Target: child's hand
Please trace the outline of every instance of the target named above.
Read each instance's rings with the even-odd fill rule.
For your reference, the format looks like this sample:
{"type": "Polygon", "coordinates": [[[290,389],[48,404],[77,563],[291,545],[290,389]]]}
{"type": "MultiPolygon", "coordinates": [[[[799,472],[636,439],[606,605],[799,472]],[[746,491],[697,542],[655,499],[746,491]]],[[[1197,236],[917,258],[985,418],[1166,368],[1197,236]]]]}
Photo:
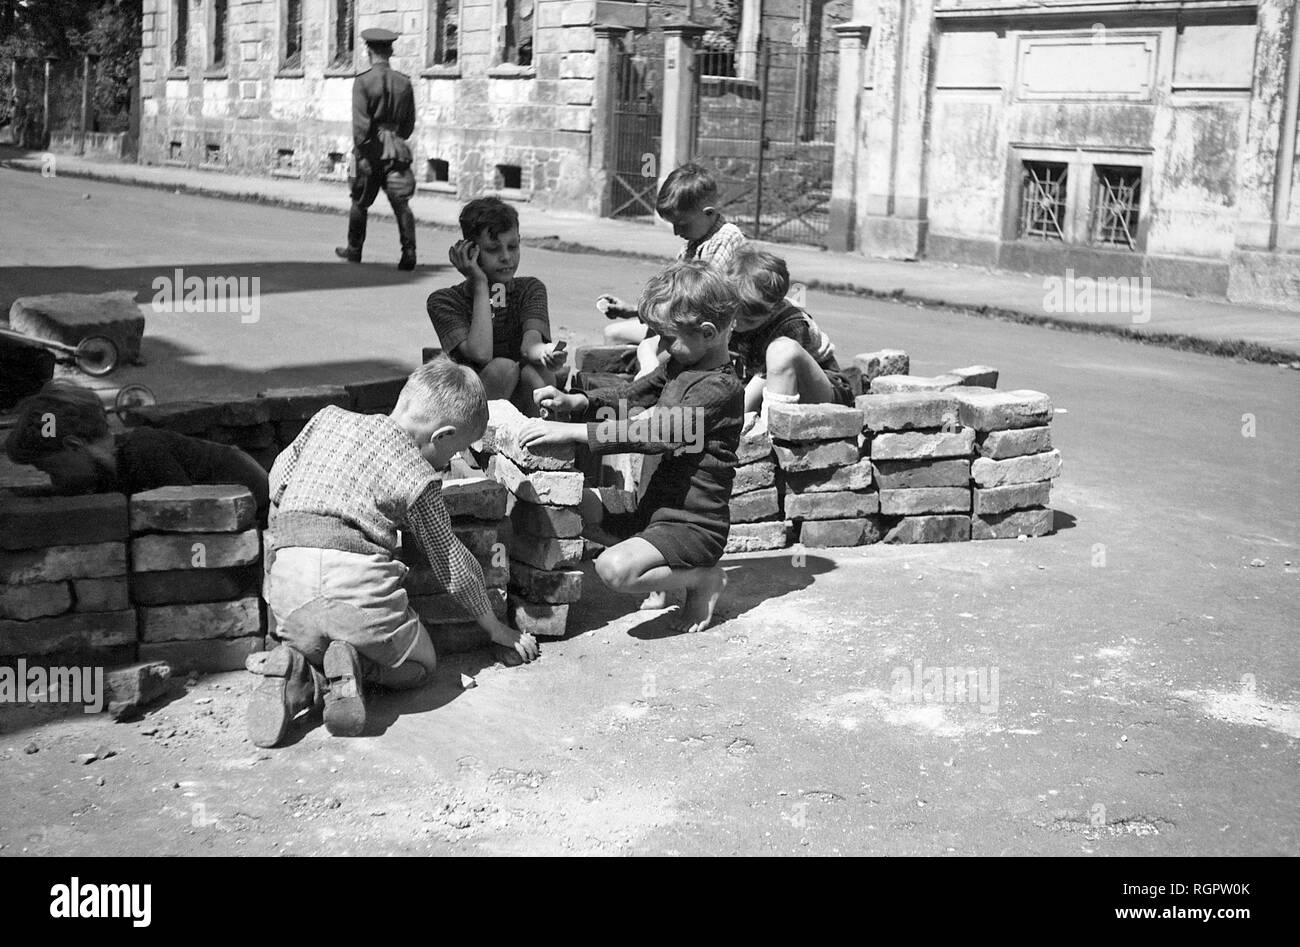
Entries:
{"type": "Polygon", "coordinates": [[[560,444],[571,443],[574,439],[570,429],[581,426],[568,424],[560,422],[535,419],[530,419],[520,426],[518,434],[518,442],[521,446],[526,448],[549,444],[560,444]]]}
{"type": "Polygon", "coordinates": [[[472,282],[486,284],[487,280],[485,273],[478,264],[478,245],[472,241],[466,240],[459,240],[449,248],[449,261],[461,274],[472,282]]]}
{"type": "Polygon", "coordinates": [[[603,294],[596,299],[596,306],[597,310],[608,315],[612,314],[623,315],[631,311],[633,307],[620,298],[610,294],[603,294]]]}
{"type": "Polygon", "coordinates": [[[555,346],[560,343],[549,343],[541,342],[531,347],[526,354],[527,360],[553,371],[562,366],[567,359],[567,352],[562,349],[557,350],[555,346]]]}
{"type": "Polygon", "coordinates": [[[554,386],[545,386],[534,390],[533,395],[534,403],[540,408],[550,411],[579,412],[585,409],[586,405],[585,395],[562,392],[554,386]]]}
{"type": "Polygon", "coordinates": [[[489,621],[487,628],[491,640],[502,647],[510,650],[526,663],[536,659],[539,655],[539,650],[535,637],[528,633],[518,631],[509,627],[493,617],[489,621]]]}

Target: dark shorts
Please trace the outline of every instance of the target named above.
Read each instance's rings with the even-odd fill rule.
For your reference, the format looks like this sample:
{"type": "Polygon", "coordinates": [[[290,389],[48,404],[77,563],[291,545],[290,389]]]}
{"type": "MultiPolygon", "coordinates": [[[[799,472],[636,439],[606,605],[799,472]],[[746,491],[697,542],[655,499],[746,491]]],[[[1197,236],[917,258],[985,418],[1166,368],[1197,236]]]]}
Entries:
{"type": "Polygon", "coordinates": [[[728,527],[721,523],[721,531],[710,530],[695,524],[664,520],[650,521],[641,511],[621,514],[606,514],[600,526],[612,536],[621,539],[640,538],[651,544],[663,557],[670,568],[708,568],[716,565],[721,558],[725,549],[728,527]]]}
{"type": "Polygon", "coordinates": [[[833,389],[835,403],[844,406],[851,407],[855,406],[855,397],[847,377],[838,371],[822,369],[833,389]]]}

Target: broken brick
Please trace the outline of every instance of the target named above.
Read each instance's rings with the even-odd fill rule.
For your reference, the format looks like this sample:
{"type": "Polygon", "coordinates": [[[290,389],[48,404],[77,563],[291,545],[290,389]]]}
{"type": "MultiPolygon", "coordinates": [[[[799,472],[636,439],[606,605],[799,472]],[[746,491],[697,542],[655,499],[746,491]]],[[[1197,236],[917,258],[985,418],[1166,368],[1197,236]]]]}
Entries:
{"type": "Polygon", "coordinates": [[[137,618],[134,609],[115,612],[82,612],[25,621],[0,620],[0,656],[30,656],[86,651],[124,645],[134,646],[137,639],[137,618]]]}
{"type": "Polygon", "coordinates": [[[109,578],[72,580],[74,610],[81,612],[109,612],[125,610],[131,607],[127,576],[109,578]]]}
{"type": "Polygon", "coordinates": [[[579,570],[540,570],[521,562],[511,562],[509,587],[510,591],[531,602],[542,602],[556,604],[565,604],[579,601],[582,595],[583,573],[579,570]]]}
{"type": "Polygon", "coordinates": [[[943,515],[924,515],[920,516],[905,516],[896,523],[884,537],[884,542],[894,544],[914,544],[968,541],[971,537],[971,518],[967,516],[943,515]]]}
{"type": "Polygon", "coordinates": [[[732,524],[729,531],[725,552],[729,554],[778,549],[787,547],[792,524],[788,521],[754,523],[732,524]]]}
{"type": "Polygon", "coordinates": [[[511,522],[516,533],[547,537],[556,537],[569,538],[579,536],[583,528],[583,517],[578,507],[563,507],[530,503],[523,500],[516,502],[511,513],[511,522]]]}
{"type": "Polygon", "coordinates": [[[509,546],[509,555],[511,560],[523,562],[538,569],[553,570],[561,567],[575,565],[581,561],[584,546],[582,538],[546,538],[523,535],[515,537],[509,546]]]}
{"type": "Polygon", "coordinates": [[[873,472],[871,459],[863,458],[854,463],[835,468],[799,473],[783,473],[783,479],[788,493],[816,493],[846,491],[859,491],[867,489],[872,485],[873,472]]]}
{"type": "Polygon", "coordinates": [[[489,420],[482,442],[485,450],[508,456],[522,471],[555,471],[572,470],[575,462],[575,446],[570,443],[537,445],[534,449],[521,446],[518,439],[521,427],[529,420],[508,400],[491,400],[489,404],[489,420]]]}
{"type": "Polygon", "coordinates": [[[56,581],[77,578],[94,578],[124,575],[127,570],[126,544],[121,541],[81,545],[68,545],[9,552],[0,550],[0,581],[12,585],[56,581]]]}
{"type": "Polygon", "coordinates": [[[1009,538],[1016,538],[1021,535],[1035,537],[1051,534],[1054,528],[1054,511],[1050,509],[1029,509],[996,514],[979,515],[972,518],[971,539],[976,540],[985,540],[1009,538]]]}
{"type": "Polygon", "coordinates": [[[507,456],[500,453],[497,457],[496,478],[518,499],[535,503],[563,506],[574,506],[580,503],[585,479],[580,472],[546,471],[525,472],[507,456]]]}
{"type": "Polygon", "coordinates": [[[731,521],[735,523],[757,522],[779,516],[781,511],[778,490],[774,487],[757,490],[731,497],[729,504],[731,521]]]}
{"type": "Polygon", "coordinates": [[[107,710],[116,721],[128,720],[138,715],[141,710],[168,693],[172,684],[171,669],[166,662],[146,662],[110,671],[105,676],[105,685],[108,697],[107,710]]]}
{"type": "Polygon", "coordinates": [[[0,586],[0,619],[18,620],[23,621],[60,615],[71,610],[73,600],[71,588],[67,581],[0,586]]]}
{"type": "Polygon", "coordinates": [[[910,360],[908,354],[901,350],[884,349],[874,352],[862,353],[853,357],[852,364],[861,372],[861,376],[865,389],[877,377],[891,375],[907,375],[910,371],[910,360]]]}
{"type": "Polygon", "coordinates": [[[874,378],[869,389],[872,394],[883,394],[920,391],[940,391],[952,388],[963,384],[963,380],[957,376],[948,374],[931,377],[904,375],[887,375],[874,378]]]}
{"type": "Polygon", "coordinates": [[[1061,455],[1057,449],[1047,452],[998,460],[980,457],[971,464],[971,476],[978,487],[993,487],[1007,484],[1028,483],[1056,478],[1061,474],[1061,455]]]}
{"type": "Polygon", "coordinates": [[[872,544],[880,541],[883,530],[881,518],[875,516],[853,518],[818,520],[805,520],[799,527],[798,542],[807,548],[828,548],[849,547],[872,544]]]}
{"type": "Polygon", "coordinates": [[[774,486],[776,481],[776,465],[770,460],[763,460],[736,467],[732,491],[732,496],[774,486]]]}
{"type": "Polygon", "coordinates": [[[1029,390],[999,391],[975,387],[959,387],[948,392],[958,401],[960,422],[981,432],[1036,427],[1050,423],[1054,414],[1051,399],[1045,393],[1029,390]]]}
{"type": "Polygon", "coordinates": [[[480,520],[497,521],[505,516],[507,499],[505,487],[490,478],[479,477],[452,481],[444,480],[441,485],[441,495],[450,517],[455,518],[467,517],[480,520]]]}
{"type": "Polygon", "coordinates": [[[737,452],[737,465],[744,465],[771,458],[773,447],[769,432],[765,428],[757,430],[752,429],[741,435],[737,452]]]}
{"type": "Polygon", "coordinates": [[[877,460],[873,458],[874,478],[879,490],[891,490],[928,487],[968,487],[971,479],[971,462],[964,459],[934,460],[877,460]]]}
{"type": "Polygon", "coordinates": [[[1015,510],[1046,506],[1050,501],[1051,480],[1025,484],[1010,484],[1002,486],[974,490],[973,512],[978,515],[999,514],[1015,510]]]}
{"type": "Polygon", "coordinates": [[[823,469],[856,463],[860,458],[860,451],[856,438],[812,443],[785,443],[774,441],[772,447],[776,455],[778,464],[784,472],[800,472],[823,469]]]}
{"type": "Polygon", "coordinates": [[[961,379],[962,386],[996,388],[999,375],[998,370],[989,366],[976,365],[953,369],[948,374],[956,376],[961,379]]]}
{"type": "Polygon", "coordinates": [[[508,598],[508,607],[511,625],[519,631],[546,637],[562,637],[566,634],[569,605],[530,602],[511,593],[508,598]]]}
{"type": "Polygon", "coordinates": [[[870,454],[873,460],[912,460],[969,457],[973,451],[975,432],[971,427],[953,431],[925,432],[918,431],[900,432],[883,432],[875,435],[870,444],[870,454]]]}
{"type": "Polygon", "coordinates": [[[247,487],[238,485],[195,485],[191,486],[168,486],[133,495],[130,502],[130,524],[132,532],[241,532],[253,526],[256,514],[256,502],[247,487]]]}
{"type": "Polygon", "coordinates": [[[884,515],[916,515],[950,513],[969,513],[971,509],[971,490],[966,487],[932,487],[930,488],[884,489],[880,490],[880,509],[884,515]]]}
{"type": "Polygon", "coordinates": [[[926,391],[910,391],[890,394],[866,394],[856,399],[856,406],[863,411],[865,428],[873,432],[890,431],[899,431],[942,428],[952,431],[957,425],[958,406],[956,399],[948,392],[926,391]]]}
{"type": "Polygon", "coordinates": [[[981,456],[996,460],[1050,451],[1052,447],[1050,426],[1042,426],[989,432],[979,439],[977,451],[981,456]]]}

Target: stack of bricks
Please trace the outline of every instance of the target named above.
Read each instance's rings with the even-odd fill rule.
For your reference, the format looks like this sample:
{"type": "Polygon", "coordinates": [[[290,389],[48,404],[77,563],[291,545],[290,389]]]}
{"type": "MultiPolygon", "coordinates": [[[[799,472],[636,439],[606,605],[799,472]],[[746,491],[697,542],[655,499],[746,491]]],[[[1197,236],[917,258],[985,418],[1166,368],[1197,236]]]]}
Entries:
{"type": "Polygon", "coordinates": [[[137,617],[128,600],[127,549],[128,524],[126,498],[118,493],[70,497],[18,497],[4,494],[0,501],[0,657],[83,657],[102,663],[127,663],[135,659],[137,617]]]}
{"type": "Polygon", "coordinates": [[[576,468],[574,445],[546,445],[531,449],[521,446],[517,436],[526,419],[508,401],[491,401],[489,427],[484,439],[484,448],[494,454],[494,476],[511,494],[509,513],[511,528],[508,612],[513,627],[540,636],[564,636],[570,607],[581,599],[583,575],[579,567],[584,553],[582,504],[585,478],[576,468]]]}
{"type": "Polygon", "coordinates": [[[783,517],[777,480],[777,467],[771,438],[765,429],[751,430],[742,434],[737,451],[737,464],[729,507],[731,524],[725,552],[746,552],[784,548],[790,541],[791,524],[783,517]]]}
{"type": "Polygon", "coordinates": [[[972,462],[973,504],[971,538],[976,540],[1040,536],[1053,530],[1053,511],[1049,508],[1052,480],[1061,474],[1060,452],[1052,448],[1050,425],[1054,412],[1049,396],[1038,392],[1023,390],[1003,392],[965,388],[956,390],[961,422],[976,432],[976,459],[972,462]]]}
{"type": "Polygon", "coordinates": [[[335,405],[350,410],[353,402],[344,386],[313,386],[315,387],[269,389],[259,393],[258,399],[264,403],[274,430],[276,443],[283,449],[295,440],[312,417],[326,406],[335,405]]]}
{"type": "Polygon", "coordinates": [[[780,472],[783,495],[783,514],[798,527],[798,542],[813,548],[855,546],[879,541],[881,535],[880,500],[873,486],[873,466],[862,450],[863,415],[859,409],[832,404],[772,404],[768,410],[768,427],[780,472]]]}
{"type": "Polygon", "coordinates": [[[130,497],[131,561],[130,595],[139,612],[140,658],[147,661],[167,661],[174,669],[213,672],[241,669],[247,656],[265,648],[265,627],[260,599],[261,549],[254,498],[247,488],[238,485],[168,486],[130,497]]]}

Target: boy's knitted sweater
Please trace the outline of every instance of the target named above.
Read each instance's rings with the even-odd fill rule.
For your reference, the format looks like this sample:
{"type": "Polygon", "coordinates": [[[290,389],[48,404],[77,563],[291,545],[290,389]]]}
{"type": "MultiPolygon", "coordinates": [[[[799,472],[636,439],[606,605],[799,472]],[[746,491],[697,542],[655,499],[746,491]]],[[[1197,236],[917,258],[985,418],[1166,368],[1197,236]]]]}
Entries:
{"type": "Polygon", "coordinates": [[[480,616],[491,612],[480,565],[454,535],[441,493],[441,478],[421,454],[412,438],[387,415],[359,415],[331,405],[316,414],[290,446],[277,459],[270,474],[270,529],[274,538],[273,548],[310,547],[395,557],[399,547],[399,528],[412,531],[442,584],[471,615],[480,616]]]}

